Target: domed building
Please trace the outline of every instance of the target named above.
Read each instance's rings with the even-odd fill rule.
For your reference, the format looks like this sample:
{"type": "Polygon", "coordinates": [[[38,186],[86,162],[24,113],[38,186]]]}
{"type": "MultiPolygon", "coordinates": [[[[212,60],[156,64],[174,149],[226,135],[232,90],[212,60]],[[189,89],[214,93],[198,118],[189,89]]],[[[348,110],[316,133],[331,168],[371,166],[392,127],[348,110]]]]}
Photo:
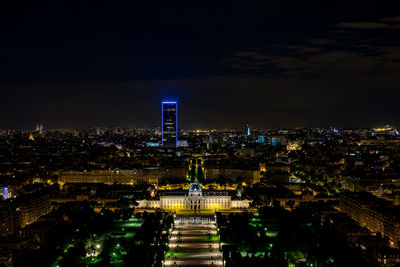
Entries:
{"type": "Polygon", "coordinates": [[[189,196],[201,196],[202,194],[202,190],[200,186],[197,182],[195,182],[190,186],[189,191],[189,196]]]}
{"type": "Polygon", "coordinates": [[[139,204],[137,208],[152,209],[160,209],[168,211],[186,211],[213,212],[234,209],[245,209],[250,208],[251,200],[243,198],[233,198],[236,192],[220,191],[203,191],[199,183],[195,182],[190,186],[188,191],[180,190],[181,191],[176,190],[166,191],[160,193],[159,199],[149,200],[137,200],[139,204]]]}

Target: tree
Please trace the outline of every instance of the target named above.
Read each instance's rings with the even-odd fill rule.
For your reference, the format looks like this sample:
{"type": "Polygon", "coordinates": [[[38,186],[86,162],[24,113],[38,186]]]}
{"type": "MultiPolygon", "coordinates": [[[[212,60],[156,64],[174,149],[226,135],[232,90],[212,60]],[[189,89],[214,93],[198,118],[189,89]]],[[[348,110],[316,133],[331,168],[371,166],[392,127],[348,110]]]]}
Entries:
{"type": "Polygon", "coordinates": [[[216,182],[220,185],[225,185],[227,181],[226,181],[225,177],[224,177],[221,175],[220,174],[216,180],[216,182]]]}
{"type": "Polygon", "coordinates": [[[81,242],[79,242],[73,247],[68,250],[67,254],[63,257],[63,261],[61,263],[62,266],[85,266],[85,263],[82,262],[82,260],[86,255],[86,250],[84,244],[81,242]]]}
{"type": "Polygon", "coordinates": [[[199,183],[203,183],[205,182],[205,178],[202,167],[200,164],[197,169],[197,179],[199,183]]]}

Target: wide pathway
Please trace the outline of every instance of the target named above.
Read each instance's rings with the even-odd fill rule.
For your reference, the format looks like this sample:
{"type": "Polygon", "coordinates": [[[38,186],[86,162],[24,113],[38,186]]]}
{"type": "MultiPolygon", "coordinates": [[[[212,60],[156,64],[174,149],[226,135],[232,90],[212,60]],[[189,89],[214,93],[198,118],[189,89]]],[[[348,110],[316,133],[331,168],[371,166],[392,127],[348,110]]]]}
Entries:
{"type": "Polygon", "coordinates": [[[215,223],[209,224],[190,224],[176,225],[171,236],[169,246],[169,250],[166,254],[165,259],[165,266],[223,266],[222,259],[222,254],[220,251],[220,245],[219,238],[215,224],[215,223]]]}

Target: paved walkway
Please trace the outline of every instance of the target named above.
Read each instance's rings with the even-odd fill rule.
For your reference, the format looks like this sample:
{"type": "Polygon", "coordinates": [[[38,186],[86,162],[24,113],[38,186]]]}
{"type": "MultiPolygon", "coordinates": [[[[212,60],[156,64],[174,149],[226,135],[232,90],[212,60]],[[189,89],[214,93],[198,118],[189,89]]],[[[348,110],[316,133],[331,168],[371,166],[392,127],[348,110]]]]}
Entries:
{"type": "Polygon", "coordinates": [[[215,223],[210,224],[190,224],[176,225],[171,236],[169,246],[169,250],[166,254],[165,259],[165,266],[223,266],[222,259],[222,253],[219,251],[220,247],[219,239],[216,228],[215,223]]]}

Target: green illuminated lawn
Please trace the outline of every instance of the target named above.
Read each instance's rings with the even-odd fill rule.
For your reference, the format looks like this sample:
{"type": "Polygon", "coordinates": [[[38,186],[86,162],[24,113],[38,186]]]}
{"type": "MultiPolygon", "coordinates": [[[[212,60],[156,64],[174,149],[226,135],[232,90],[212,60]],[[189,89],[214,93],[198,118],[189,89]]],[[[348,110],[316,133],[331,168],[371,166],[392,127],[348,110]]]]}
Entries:
{"type": "Polygon", "coordinates": [[[212,235],[211,237],[211,241],[214,242],[219,242],[219,239],[217,235],[212,235]]]}
{"type": "Polygon", "coordinates": [[[115,235],[111,237],[118,237],[122,236],[126,238],[132,238],[134,237],[137,230],[142,226],[143,222],[143,220],[134,218],[130,218],[128,221],[122,220],[114,221],[110,228],[108,232],[108,234],[117,233],[126,233],[122,235],[115,235]]]}
{"type": "Polygon", "coordinates": [[[165,256],[166,258],[170,257],[174,258],[175,257],[179,258],[190,255],[190,253],[182,252],[180,252],[168,251],[165,256]]]}
{"type": "Polygon", "coordinates": [[[267,231],[266,234],[266,236],[271,237],[276,237],[277,236],[279,232],[277,232],[267,231]]]}

